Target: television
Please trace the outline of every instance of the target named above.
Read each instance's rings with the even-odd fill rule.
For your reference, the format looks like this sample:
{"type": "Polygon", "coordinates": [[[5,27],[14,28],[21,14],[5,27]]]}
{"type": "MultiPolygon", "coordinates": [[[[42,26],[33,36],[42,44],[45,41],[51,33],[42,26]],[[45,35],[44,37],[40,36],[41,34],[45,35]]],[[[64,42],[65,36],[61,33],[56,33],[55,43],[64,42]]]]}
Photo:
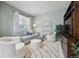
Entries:
{"type": "Polygon", "coordinates": [[[65,25],[65,34],[66,34],[70,36],[72,36],[72,18],[70,16],[67,20],[66,18],[64,25],[65,25]]]}

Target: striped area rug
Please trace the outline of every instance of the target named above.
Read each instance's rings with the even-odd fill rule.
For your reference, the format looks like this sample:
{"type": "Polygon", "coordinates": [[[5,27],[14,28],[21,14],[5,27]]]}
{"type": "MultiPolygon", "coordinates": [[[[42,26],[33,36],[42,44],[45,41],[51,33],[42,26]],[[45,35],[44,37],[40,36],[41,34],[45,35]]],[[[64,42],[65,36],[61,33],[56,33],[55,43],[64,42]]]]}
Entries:
{"type": "Polygon", "coordinates": [[[31,48],[31,45],[29,44],[24,47],[26,47],[25,52],[25,56],[23,57],[28,58],[64,58],[64,57],[61,46],[61,42],[59,41],[55,42],[51,42],[45,41],[43,42],[43,46],[40,48],[36,50],[36,49],[31,48]]]}

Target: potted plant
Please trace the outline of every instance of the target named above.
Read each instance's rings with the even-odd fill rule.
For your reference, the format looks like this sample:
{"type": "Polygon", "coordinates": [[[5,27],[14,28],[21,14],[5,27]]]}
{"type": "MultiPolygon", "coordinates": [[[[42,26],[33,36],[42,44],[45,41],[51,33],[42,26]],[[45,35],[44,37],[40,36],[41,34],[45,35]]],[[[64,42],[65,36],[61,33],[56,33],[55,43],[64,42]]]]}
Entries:
{"type": "Polygon", "coordinates": [[[75,55],[74,57],[75,57],[79,58],[79,41],[75,43],[70,44],[72,45],[72,48],[75,55]]]}
{"type": "Polygon", "coordinates": [[[56,25],[56,30],[55,28],[56,36],[57,40],[60,39],[63,32],[63,25],[59,24],[60,25],[56,25]]]}

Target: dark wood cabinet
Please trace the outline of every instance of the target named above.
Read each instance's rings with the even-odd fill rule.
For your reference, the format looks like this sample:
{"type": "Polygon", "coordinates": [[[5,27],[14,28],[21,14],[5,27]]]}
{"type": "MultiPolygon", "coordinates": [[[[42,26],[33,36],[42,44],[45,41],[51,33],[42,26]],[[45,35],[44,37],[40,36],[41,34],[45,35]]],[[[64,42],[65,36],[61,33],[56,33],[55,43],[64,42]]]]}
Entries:
{"type": "Polygon", "coordinates": [[[74,57],[74,56],[73,52],[71,48],[72,48],[71,45],[72,42],[79,41],[79,1],[72,1],[69,6],[64,16],[64,35],[63,36],[65,37],[62,37],[62,47],[63,47],[64,54],[67,54],[66,58],[67,57],[74,57]],[[68,29],[66,28],[66,24],[68,24],[65,22],[69,20],[71,20],[70,22],[72,23],[69,23],[69,27],[71,28],[68,29]],[[68,51],[66,53],[64,50],[68,51]],[[66,40],[67,43],[65,43],[66,40]],[[70,18],[71,19],[69,19],[69,18],[70,18]],[[65,45],[64,46],[64,44],[65,44],[65,45]],[[67,49],[65,49],[65,48],[66,48],[67,49]]]}
{"type": "Polygon", "coordinates": [[[73,6],[73,11],[71,12],[72,24],[72,38],[76,39],[74,40],[79,40],[79,1],[75,1],[70,3],[73,3],[72,8],[73,6]]]}
{"type": "Polygon", "coordinates": [[[67,38],[64,36],[62,36],[62,42],[61,40],[63,52],[65,57],[67,57],[67,38]]]}
{"type": "Polygon", "coordinates": [[[78,39],[79,41],[79,6],[76,6],[75,13],[75,20],[74,18],[75,22],[75,28],[74,26],[75,30],[75,39],[78,39]]]}

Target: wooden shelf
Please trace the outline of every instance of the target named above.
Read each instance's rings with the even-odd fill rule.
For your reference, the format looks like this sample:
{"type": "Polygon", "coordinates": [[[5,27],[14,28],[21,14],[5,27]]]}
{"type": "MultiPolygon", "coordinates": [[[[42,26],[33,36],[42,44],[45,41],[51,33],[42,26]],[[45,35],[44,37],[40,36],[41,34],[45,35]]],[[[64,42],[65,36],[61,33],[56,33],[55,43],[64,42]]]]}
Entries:
{"type": "Polygon", "coordinates": [[[75,7],[71,8],[71,10],[69,12],[68,11],[64,18],[66,21],[71,15],[72,10],[73,11],[75,7]]]}
{"type": "MultiPolygon", "coordinates": [[[[64,30],[65,31],[65,28],[66,30],[65,24],[66,26],[65,22],[66,20],[70,20],[67,18],[71,18],[71,25],[70,26],[72,27],[71,31],[72,29],[72,33],[73,34],[69,35],[65,33],[67,32],[64,32],[64,33],[64,37],[66,37],[67,39],[67,45],[68,46],[63,46],[64,49],[66,47],[67,49],[67,57],[71,57],[69,58],[74,57],[76,57],[73,55],[75,55],[72,49],[70,48],[72,48],[71,43],[74,42],[78,42],[79,40],[79,1],[72,1],[69,6],[64,16],[64,30]]],[[[64,45],[66,43],[64,43],[65,40],[64,39],[66,38],[64,38],[63,39],[64,40],[63,42],[64,45]]],[[[65,54],[65,53],[64,52],[64,54],[65,54]]]]}

